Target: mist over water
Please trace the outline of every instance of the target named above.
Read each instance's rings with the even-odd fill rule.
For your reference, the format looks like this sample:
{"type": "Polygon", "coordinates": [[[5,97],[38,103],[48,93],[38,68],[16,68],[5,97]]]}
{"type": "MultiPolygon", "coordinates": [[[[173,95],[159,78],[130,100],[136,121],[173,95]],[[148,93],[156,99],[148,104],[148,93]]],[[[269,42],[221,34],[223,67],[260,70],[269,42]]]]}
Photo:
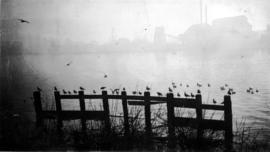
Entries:
{"type": "MultiPolygon", "coordinates": [[[[2,20],[1,69],[2,73],[1,82],[2,99],[6,99],[5,102],[14,104],[11,111],[24,114],[33,121],[35,120],[34,109],[31,98],[32,94],[38,85],[42,90],[43,103],[50,104],[54,103],[53,90],[54,85],[60,90],[64,89],[72,92],[82,86],[86,89],[85,93],[92,93],[95,89],[99,95],[101,86],[106,86],[108,91],[115,88],[126,89],[128,94],[132,94],[132,90],[144,92],[146,86],[151,86],[151,95],[156,95],[156,91],[166,94],[173,81],[178,86],[174,91],[174,96],[179,92],[183,98],[184,93],[196,93],[200,89],[203,103],[213,104],[213,98],[220,104],[228,88],[233,88],[237,93],[231,96],[234,120],[246,119],[247,122],[256,128],[265,128],[270,130],[270,74],[269,70],[270,62],[270,28],[267,14],[270,9],[264,8],[264,11],[256,11],[264,5],[250,2],[249,7],[242,2],[230,5],[225,2],[219,3],[215,1],[203,1],[208,7],[208,23],[205,15],[200,23],[198,11],[196,13],[176,11],[191,5],[193,9],[199,9],[197,2],[187,2],[174,6],[174,1],[165,4],[152,2],[147,4],[142,1],[135,3],[118,1],[114,3],[96,2],[92,5],[82,0],[78,5],[70,1],[66,4],[62,2],[52,1],[54,3],[28,1],[24,3],[13,1],[9,2],[3,1],[6,6],[2,20]],[[246,91],[250,87],[260,92],[251,94],[246,91]],[[18,18],[28,19],[30,23],[21,23],[18,18]],[[219,88],[225,84],[229,84],[224,92],[219,88]],[[226,14],[226,10],[233,10],[231,14],[226,14]],[[35,15],[40,8],[40,16],[35,15]],[[167,13],[162,14],[157,10],[162,10],[167,13]],[[52,12],[57,12],[57,16],[52,16],[52,12]],[[182,19],[176,20],[179,14],[182,19]],[[24,4],[29,11],[23,9],[24,4]],[[191,14],[188,19],[185,14],[191,14]],[[203,84],[200,88],[196,84],[203,84]],[[91,7],[89,11],[86,6],[91,7]],[[257,18],[261,18],[260,23],[257,18]]],[[[73,102],[63,105],[69,109],[76,109],[77,105],[73,102]]],[[[217,119],[222,115],[218,114],[217,119]]]]}

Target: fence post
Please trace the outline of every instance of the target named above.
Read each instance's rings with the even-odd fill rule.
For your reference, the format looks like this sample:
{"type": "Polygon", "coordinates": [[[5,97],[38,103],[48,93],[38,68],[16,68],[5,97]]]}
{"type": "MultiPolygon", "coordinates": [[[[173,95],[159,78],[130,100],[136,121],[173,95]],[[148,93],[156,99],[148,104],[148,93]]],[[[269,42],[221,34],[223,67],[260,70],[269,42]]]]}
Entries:
{"type": "Polygon", "coordinates": [[[43,125],[42,112],[42,108],[41,99],[40,92],[38,91],[34,91],[36,92],[33,92],[34,101],[34,105],[36,114],[36,125],[37,127],[41,127],[43,125]]]}
{"type": "Polygon", "coordinates": [[[130,135],[129,124],[128,111],[127,100],[127,96],[125,91],[122,91],[122,105],[124,117],[124,127],[125,133],[124,131],[124,136],[128,138],[130,135]]]}
{"type": "Polygon", "coordinates": [[[168,147],[171,148],[175,148],[176,144],[175,132],[174,119],[175,115],[174,114],[174,106],[173,101],[174,103],[173,98],[174,98],[172,93],[168,93],[167,96],[167,112],[168,128],[168,147]]]}
{"type": "Polygon", "coordinates": [[[86,126],[85,111],[85,102],[84,95],[84,91],[79,91],[79,98],[80,106],[80,110],[82,114],[81,120],[82,130],[82,131],[86,131],[86,126]]]}
{"type": "Polygon", "coordinates": [[[233,136],[232,119],[232,112],[231,99],[229,95],[225,95],[227,96],[224,96],[224,104],[225,108],[224,113],[224,119],[226,128],[225,131],[225,145],[227,149],[232,149],[233,136]]]}
{"type": "Polygon", "coordinates": [[[199,94],[197,94],[195,99],[196,101],[196,111],[197,127],[197,139],[199,143],[200,143],[203,136],[203,130],[201,126],[202,118],[202,109],[201,105],[202,105],[201,95],[199,94]]]}
{"type": "Polygon", "coordinates": [[[61,102],[60,95],[59,91],[56,91],[54,92],[56,105],[57,117],[57,127],[58,131],[61,131],[61,129],[63,126],[62,118],[61,114],[62,110],[61,102]]]}
{"type": "Polygon", "coordinates": [[[145,125],[146,137],[146,142],[147,144],[151,144],[152,131],[151,120],[151,116],[150,101],[150,92],[144,92],[145,112],[145,123],[146,127],[145,125]]]}
{"type": "Polygon", "coordinates": [[[110,135],[111,128],[110,119],[109,102],[108,104],[108,102],[107,91],[102,91],[103,104],[103,108],[105,113],[105,126],[106,132],[110,135]]]}

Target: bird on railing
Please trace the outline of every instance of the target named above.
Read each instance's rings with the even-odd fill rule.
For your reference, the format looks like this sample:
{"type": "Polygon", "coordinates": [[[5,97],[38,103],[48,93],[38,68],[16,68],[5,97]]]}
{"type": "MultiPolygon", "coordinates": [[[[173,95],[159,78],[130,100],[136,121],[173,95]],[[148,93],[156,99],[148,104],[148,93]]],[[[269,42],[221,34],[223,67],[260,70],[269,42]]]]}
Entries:
{"type": "Polygon", "coordinates": [[[106,87],[104,86],[99,88],[102,90],[106,89],[106,87]]]}
{"type": "Polygon", "coordinates": [[[162,96],[162,93],[158,92],[157,93],[158,96],[162,96]]]}
{"type": "Polygon", "coordinates": [[[168,88],[169,92],[173,92],[173,91],[170,87],[168,88]]]}
{"type": "Polygon", "coordinates": [[[230,89],[229,89],[227,93],[228,95],[232,95],[232,93],[230,89]]]}
{"type": "Polygon", "coordinates": [[[214,99],[213,98],[213,103],[216,104],[218,102],[214,99]]]}
{"type": "Polygon", "coordinates": [[[75,90],[73,90],[73,93],[77,94],[77,91],[75,90]]]}
{"type": "Polygon", "coordinates": [[[248,89],[245,91],[248,93],[250,93],[250,90],[248,89]]]}
{"type": "Polygon", "coordinates": [[[71,91],[68,91],[69,96],[71,93],[71,91]]]}
{"type": "Polygon", "coordinates": [[[146,90],[149,91],[150,91],[150,87],[146,86],[146,90]]]}
{"type": "Polygon", "coordinates": [[[198,87],[202,87],[202,84],[198,83],[197,84],[198,87]]]}
{"type": "Polygon", "coordinates": [[[54,91],[58,91],[57,87],[55,85],[54,90],[54,91]]]}
{"type": "Polygon", "coordinates": [[[142,95],[142,92],[139,91],[138,93],[140,94],[138,95],[142,95]]]}
{"type": "Polygon", "coordinates": [[[189,97],[191,96],[185,92],[184,91],[184,95],[186,98],[189,97]]]}
{"type": "Polygon", "coordinates": [[[175,85],[171,86],[175,89],[178,87],[175,85]]]}
{"type": "Polygon", "coordinates": [[[122,90],[125,91],[126,91],[126,90],[124,86],[122,90]]]}
{"type": "Polygon", "coordinates": [[[83,91],[86,89],[80,86],[79,88],[82,92],[83,91]]]}
{"type": "Polygon", "coordinates": [[[256,93],[259,93],[259,91],[260,90],[256,89],[256,93]]]}
{"type": "Polygon", "coordinates": [[[212,87],[211,86],[208,82],[208,87],[212,87]]]}
{"type": "Polygon", "coordinates": [[[197,94],[201,94],[201,92],[199,88],[197,91],[197,94]]]}
{"type": "Polygon", "coordinates": [[[135,95],[138,93],[136,91],[132,91],[132,94],[135,95]]]}
{"type": "Polygon", "coordinates": [[[37,87],[37,91],[41,92],[43,90],[41,88],[37,87]]]}
{"type": "Polygon", "coordinates": [[[192,92],[190,95],[193,99],[195,96],[192,92]]]}
{"type": "Polygon", "coordinates": [[[97,91],[93,90],[93,94],[96,94],[96,92],[97,91]]]}
{"type": "Polygon", "coordinates": [[[107,78],[109,76],[106,74],[104,74],[104,78],[107,78]]]}
{"type": "Polygon", "coordinates": [[[180,97],[181,97],[180,93],[177,93],[177,96],[180,97]]]}
{"type": "Polygon", "coordinates": [[[62,92],[63,90],[63,94],[67,94],[67,91],[63,89],[62,92]]]}

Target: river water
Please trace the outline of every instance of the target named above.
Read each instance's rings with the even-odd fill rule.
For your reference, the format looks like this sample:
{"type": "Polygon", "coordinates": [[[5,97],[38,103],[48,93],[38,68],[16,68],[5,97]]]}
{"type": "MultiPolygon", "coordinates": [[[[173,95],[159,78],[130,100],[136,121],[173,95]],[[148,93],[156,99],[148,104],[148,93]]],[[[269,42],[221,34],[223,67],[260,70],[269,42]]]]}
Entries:
{"type": "MultiPolygon", "coordinates": [[[[174,91],[175,95],[178,91],[183,96],[184,92],[191,93],[196,93],[197,89],[201,90],[203,103],[213,104],[211,100],[215,99],[219,103],[223,102],[223,97],[228,91],[221,91],[220,87],[228,84],[228,88],[233,88],[237,93],[231,96],[234,120],[246,119],[246,122],[256,128],[265,128],[270,130],[270,74],[269,70],[270,64],[270,56],[265,53],[257,52],[249,56],[239,56],[232,58],[215,57],[205,60],[187,57],[180,52],[139,52],[135,53],[127,52],[112,53],[104,52],[99,53],[77,54],[47,55],[25,55],[23,59],[26,65],[37,75],[37,79],[32,79],[31,85],[34,90],[39,85],[43,90],[43,96],[49,96],[53,95],[53,87],[56,86],[60,89],[71,90],[78,90],[79,86],[83,86],[87,92],[92,92],[93,88],[100,94],[100,86],[106,86],[110,91],[110,88],[126,88],[128,94],[135,90],[145,91],[146,86],[151,86],[151,94],[156,95],[157,91],[166,94],[173,81],[178,86],[174,91]],[[250,94],[245,91],[251,86],[254,90],[258,89],[259,93],[250,94]],[[199,88],[196,84],[198,83],[203,85],[199,88]],[[187,89],[186,84],[190,85],[187,89]],[[106,73],[107,77],[103,77],[106,73]],[[182,82],[182,87],[179,86],[182,82]],[[211,85],[209,88],[207,84],[211,85]]],[[[75,109],[75,103],[66,105],[68,108],[75,109]]],[[[54,99],[49,97],[46,102],[50,102],[54,99]]],[[[30,90],[27,95],[31,94],[32,90],[30,90]]]]}

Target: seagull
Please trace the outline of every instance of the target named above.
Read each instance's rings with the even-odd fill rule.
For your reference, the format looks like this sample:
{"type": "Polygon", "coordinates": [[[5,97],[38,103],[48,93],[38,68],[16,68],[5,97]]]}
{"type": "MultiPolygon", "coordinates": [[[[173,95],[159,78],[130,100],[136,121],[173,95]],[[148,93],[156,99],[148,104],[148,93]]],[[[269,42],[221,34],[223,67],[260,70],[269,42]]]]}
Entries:
{"type": "Polygon", "coordinates": [[[158,96],[162,96],[162,93],[158,92],[157,93],[158,96]]]}
{"type": "Polygon", "coordinates": [[[66,66],[70,66],[72,62],[73,61],[71,61],[67,63],[66,66]]]}
{"type": "Polygon", "coordinates": [[[54,90],[54,91],[58,91],[57,87],[55,85],[54,90]]]}
{"type": "Polygon", "coordinates": [[[218,102],[214,99],[213,98],[213,103],[216,104],[218,102]]]}
{"type": "Polygon", "coordinates": [[[223,86],[219,88],[221,89],[220,90],[224,91],[225,89],[225,87],[223,86]]]}
{"type": "Polygon", "coordinates": [[[106,73],[104,76],[104,78],[107,78],[108,77],[106,73]]]}
{"type": "Polygon", "coordinates": [[[80,86],[79,89],[83,91],[84,90],[86,89],[80,86]]]}
{"type": "Polygon", "coordinates": [[[125,91],[126,90],[125,87],[121,90],[125,91]]]}
{"type": "Polygon", "coordinates": [[[75,90],[72,91],[76,94],[77,94],[77,91],[75,90]]]}
{"type": "Polygon", "coordinates": [[[146,86],[146,90],[149,91],[150,91],[150,87],[146,86]]]}
{"type": "Polygon", "coordinates": [[[228,95],[232,95],[232,93],[230,89],[229,89],[227,93],[228,95]]]}
{"type": "Polygon", "coordinates": [[[142,92],[139,91],[138,93],[140,94],[138,95],[142,95],[142,92]]]}
{"type": "Polygon", "coordinates": [[[106,87],[102,86],[104,87],[99,88],[102,90],[106,89],[106,87]]]}
{"type": "Polygon", "coordinates": [[[97,91],[93,90],[93,94],[96,94],[96,92],[97,91]]]}
{"type": "Polygon", "coordinates": [[[68,90],[68,94],[71,94],[70,90],[69,92],[68,90]]]}
{"type": "Polygon", "coordinates": [[[184,91],[184,96],[187,97],[191,96],[189,95],[185,92],[184,91]]]}
{"type": "Polygon", "coordinates": [[[180,97],[181,96],[180,93],[177,93],[177,96],[180,97]]]}
{"type": "Polygon", "coordinates": [[[169,88],[169,92],[173,92],[173,91],[169,86],[168,90],[169,88]]]}
{"type": "Polygon", "coordinates": [[[30,22],[26,20],[22,19],[17,19],[22,23],[28,23],[29,25],[30,22]]]}
{"type": "Polygon", "coordinates": [[[256,89],[256,93],[260,92],[258,91],[260,90],[256,89]]]}
{"type": "Polygon", "coordinates": [[[199,94],[202,92],[198,89],[197,92],[199,94]]]}
{"type": "Polygon", "coordinates": [[[190,96],[193,98],[195,97],[195,96],[192,92],[190,96]]]}
{"type": "Polygon", "coordinates": [[[41,92],[43,90],[41,88],[37,87],[37,91],[41,92]]]}
{"type": "Polygon", "coordinates": [[[198,87],[202,87],[202,85],[198,83],[197,84],[198,87]]]}
{"type": "Polygon", "coordinates": [[[62,90],[64,94],[68,94],[67,93],[64,89],[62,90]]]}
{"type": "Polygon", "coordinates": [[[135,91],[133,91],[132,94],[135,95],[138,93],[135,91]]]}
{"type": "Polygon", "coordinates": [[[211,86],[208,82],[208,87],[212,87],[211,86]]]}

